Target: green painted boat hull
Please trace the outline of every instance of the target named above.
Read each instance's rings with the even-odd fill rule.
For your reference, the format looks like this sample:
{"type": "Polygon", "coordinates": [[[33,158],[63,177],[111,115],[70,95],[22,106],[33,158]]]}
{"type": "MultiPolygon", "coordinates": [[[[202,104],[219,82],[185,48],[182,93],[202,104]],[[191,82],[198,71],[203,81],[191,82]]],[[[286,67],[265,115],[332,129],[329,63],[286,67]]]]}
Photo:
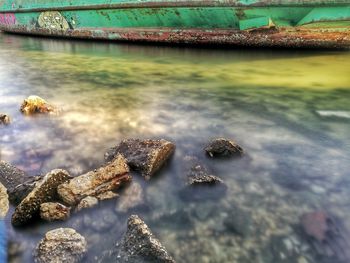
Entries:
{"type": "Polygon", "coordinates": [[[154,1],[144,0],[140,1],[120,0],[94,0],[93,3],[85,0],[40,0],[32,1],[16,0],[0,0],[0,29],[7,32],[74,38],[173,43],[255,46],[343,48],[350,48],[350,2],[343,0],[294,0],[221,0],[163,1],[158,0],[154,1]]]}

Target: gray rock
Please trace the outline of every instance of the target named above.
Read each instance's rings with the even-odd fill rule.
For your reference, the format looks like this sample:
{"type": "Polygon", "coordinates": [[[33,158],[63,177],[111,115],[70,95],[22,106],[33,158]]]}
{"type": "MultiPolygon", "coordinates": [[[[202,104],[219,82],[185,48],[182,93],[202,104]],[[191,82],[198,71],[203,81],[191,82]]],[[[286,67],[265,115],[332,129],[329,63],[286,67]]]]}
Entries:
{"type": "Polygon", "coordinates": [[[48,202],[46,203],[42,203],[40,206],[40,216],[43,220],[50,221],[63,221],[68,219],[70,215],[70,208],[56,202],[48,202]]]}
{"type": "Polygon", "coordinates": [[[122,185],[131,181],[131,177],[129,174],[129,168],[124,157],[122,155],[118,154],[115,159],[104,166],[98,169],[76,177],[66,183],[61,184],[58,188],[58,193],[61,199],[66,203],[70,205],[76,205],[84,198],[88,196],[97,196],[103,193],[114,190],[118,189],[122,185]]]}
{"type": "Polygon", "coordinates": [[[61,184],[69,179],[69,174],[65,171],[60,169],[56,169],[46,174],[42,180],[36,184],[34,188],[27,196],[17,207],[12,217],[12,224],[15,226],[19,226],[28,223],[31,219],[39,214],[40,206],[43,203],[52,201],[57,200],[57,187],[61,184]]]}
{"type": "Polygon", "coordinates": [[[5,217],[7,213],[9,208],[9,204],[7,191],[5,187],[0,183],[0,220],[4,218],[5,217]]]}
{"type": "Polygon", "coordinates": [[[223,183],[222,179],[214,175],[209,174],[208,169],[202,165],[200,164],[196,164],[198,165],[195,165],[189,170],[187,175],[188,177],[188,185],[207,184],[211,185],[209,184],[223,183]]]}
{"type": "Polygon", "coordinates": [[[9,125],[11,121],[10,118],[7,114],[4,114],[0,113],[0,125],[9,125]]]}
{"type": "Polygon", "coordinates": [[[170,256],[166,250],[159,241],[155,238],[146,224],[136,215],[129,216],[127,230],[120,244],[117,245],[117,248],[115,262],[124,262],[165,263],[175,263],[174,259],[170,256]]]}
{"type": "Polygon", "coordinates": [[[12,204],[17,205],[32,191],[34,187],[36,182],[43,178],[43,176],[39,176],[31,177],[23,171],[8,163],[0,160],[0,182],[7,188],[9,199],[12,204]]]}
{"type": "Polygon", "coordinates": [[[131,209],[141,205],[144,203],[144,195],[143,190],[140,184],[136,182],[132,182],[130,186],[127,187],[118,200],[116,206],[115,210],[118,212],[126,212],[131,209]]]}
{"type": "Polygon", "coordinates": [[[34,261],[37,263],[74,263],[81,262],[84,256],[87,251],[87,244],[85,238],[78,233],[74,229],[68,228],[60,228],[58,229],[52,230],[46,233],[44,238],[39,243],[34,253],[34,261]]]}
{"type": "Polygon", "coordinates": [[[223,157],[238,156],[242,156],[244,152],[242,148],[235,142],[234,141],[223,138],[217,138],[210,142],[205,148],[206,153],[211,157],[223,157]]]}
{"type": "Polygon", "coordinates": [[[105,160],[109,161],[113,160],[118,153],[123,154],[131,168],[141,172],[144,177],[148,179],[158,171],[175,151],[175,145],[171,142],[164,140],[146,140],[132,139],[128,139],[120,142],[117,146],[110,149],[105,155],[105,160]]]}

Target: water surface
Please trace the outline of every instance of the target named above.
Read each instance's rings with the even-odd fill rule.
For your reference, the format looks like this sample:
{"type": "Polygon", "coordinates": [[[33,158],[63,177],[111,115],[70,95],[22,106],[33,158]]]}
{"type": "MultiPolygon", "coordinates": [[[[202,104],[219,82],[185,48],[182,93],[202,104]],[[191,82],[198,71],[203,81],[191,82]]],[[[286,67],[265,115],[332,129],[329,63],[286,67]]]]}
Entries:
{"type": "Polygon", "coordinates": [[[12,125],[0,128],[0,157],[34,175],[44,173],[56,168],[65,168],[73,175],[78,175],[102,165],[104,152],[124,138],[163,138],[176,142],[177,150],[170,163],[151,180],[146,182],[138,175],[134,174],[134,181],[142,186],[144,204],[132,210],[122,212],[115,209],[118,199],[103,203],[97,208],[74,215],[67,223],[37,223],[26,229],[13,229],[9,222],[13,208],[7,219],[8,237],[12,242],[10,262],[29,262],[32,249],[48,230],[65,226],[73,227],[86,237],[89,247],[88,262],[95,262],[103,250],[110,249],[125,230],[127,217],[134,213],[139,214],[178,262],[265,262],[318,262],[307,240],[303,239],[298,231],[300,215],[318,209],[329,211],[350,229],[350,71],[350,53],[333,51],[231,50],[192,49],[58,40],[0,35],[0,112],[7,113],[12,117],[12,125]],[[211,169],[212,173],[222,178],[227,186],[226,196],[221,196],[213,190],[213,195],[197,200],[181,196],[187,179],[182,164],[185,156],[196,156],[211,169]],[[206,143],[215,136],[235,139],[247,151],[244,158],[231,160],[213,160],[206,158],[202,150],[206,143]],[[59,116],[24,117],[19,112],[20,102],[29,95],[39,95],[63,110],[59,116]],[[244,234],[232,230],[226,222],[237,222],[244,234]]]}

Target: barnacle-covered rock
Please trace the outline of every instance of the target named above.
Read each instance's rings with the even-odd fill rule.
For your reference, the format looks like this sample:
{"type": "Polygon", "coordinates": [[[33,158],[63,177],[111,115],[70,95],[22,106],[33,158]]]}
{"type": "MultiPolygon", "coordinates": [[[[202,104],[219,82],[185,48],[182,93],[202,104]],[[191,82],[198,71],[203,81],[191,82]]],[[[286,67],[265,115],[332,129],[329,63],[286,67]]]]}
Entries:
{"type": "Polygon", "coordinates": [[[173,153],[175,149],[175,145],[171,142],[162,139],[160,140],[147,140],[131,139],[127,139],[122,141],[116,146],[110,149],[105,155],[105,161],[111,161],[119,153],[123,155],[126,159],[131,168],[141,172],[146,179],[150,179],[151,176],[160,169],[173,153]]]}
{"type": "Polygon", "coordinates": [[[127,230],[122,240],[119,245],[117,245],[116,257],[114,262],[142,262],[149,263],[153,262],[162,263],[174,263],[175,261],[169,254],[163,245],[154,236],[149,228],[141,218],[136,215],[133,215],[129,217],[127,225],[127,230]]]}
{"type": "Polygon", "coordinates": [[[76,263],[81,262],[84,256],[87,251],[87,243],[84,237],[71,228],[58,228],[50,231],[46,233],[44,238],[40,241],[34,253],[34,261],[37,263],[76,263]]]}
{"type": "Polygon", "coordinates": [[[234,141],[223,138],[217,138],[219,139],[215,139],[208,144],[205,148],[206,153],[211,157],[223,157],[238,156],[242,156],[244,152],[241,146],[240,146],[235,142],[234,141]]]}
{"type": "Polygon", "coordinates": [[[64,205],[57,202],[45,202],[47,203],[42,203],[40,206],[40,217],[45,220],[50,222],[51,221],[63,221],[68,219],[70,215],[70,208],[64,205]]]}
{"type": "Polygon", "coordinates": [[[76,205],[84,198],[88,196],[93,196],[97,197],[103,193],[114,190],[118,189],[122,185],[132,180],[129,174],[129,168],[124,157],[122,155],[118,154],[114,160],[108,163],[104,166],[98,169],[79,176],[75,177],[68,182],[63,184],[59,185],[58,189],[58,193],[61,199],[66,203],[70,205],[76,205]]]}
{"type": "Polygon", "coordinates": [[[43,203],[53,201],[57,199],[57,187],[61,184],[69,179],[69,174],[65,170],[57,169],[52,171],[45,175],[41,181],[37,182],[34,188],[22,201],[16,208],[14,213],[12,216],[12,224],[16,226],[23,225],[27,223],[32,219],[39,214],[40,206],[43,203]]]}

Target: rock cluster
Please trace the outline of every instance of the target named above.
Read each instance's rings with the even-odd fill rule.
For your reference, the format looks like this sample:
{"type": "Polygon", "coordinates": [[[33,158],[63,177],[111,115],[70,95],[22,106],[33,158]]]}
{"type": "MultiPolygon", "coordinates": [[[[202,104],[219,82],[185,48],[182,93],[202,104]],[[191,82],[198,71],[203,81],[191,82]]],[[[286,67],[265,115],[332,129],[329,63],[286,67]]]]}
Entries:
{"type": "Polygon", "coordinates": [[[208,144],[204,149],[207,154],[211,157],[223,157],[238,156],[242,156],[244,152],[242,148],[237,143],[232,140],[230,140],[223,138],[217,138],[219,139],[215,139],[208,144]]]}
{"type": "Polygon", "coordinates": [[[127,160],[128,164],[130,168],[141,172],[146,179],[150,179],[152,175],[160,169],[173,153],[175,149],[175,145],[171,142],[164,140],[147,140],[131,139],[127,139],[122,141],[116,146],[110,149],[105,155],[105,160],[109,161],[113,160],[118,153],[123,155],[127,160]]]}
{"type": "Polygon", "coordinates": [[[0,113],[0,125],[9,125],[11,121],[9,115],[0,113]]]}
{"type": "Polygon", "coordinates": [[[164,247],[154,236],[149,228],[141,218],[136,215],[133,215],[129,217],[127,224],[127,230],[121,242],[117,246],[116,257],[114,262],[142,262],[149,263],[153,262],[162,263],[175,263],[174,259],[172,258],[164,247]]]}
{"type": "Polygon", "coordinates": [[[129,169],[125,159],[122,155],[118,154],[112,161],[108,163],[104,166],[98,169],[76,177],[70,180],[69,182],[59,185],[57,190],[60,197],[64,202],[70,205],[76,205],[84,198],[88,196],[97,196],[108,191],[115,190],[121,186],[121,185],[130,181],[131,177],[129,174],[129,169]]]}
{"type": "Polygon", "coordinates": [[[53,230],[46,233],[44,238],[40,242],[37,247],[34,253],[34,259],[36,263],[74,263],[81,262],[84,256],[87,251],[87,243],[84,237],[82,236],[73,229],[69,228],[61,228],[53,230]]]}
{"type": "Polygon", "coordinates": [[[43,179],[36,184],[34,188],[21,202],[16,208],[15,212],[12,216],[12,224],[16,226],[24,225],[30,221],[34,217],[39,214],[40,206],[43,203],[52,201],[57,199],[57,187],[69,179],[69,175],[65,170],[57,169],[52,171],[45,175],[43,179]]]}

